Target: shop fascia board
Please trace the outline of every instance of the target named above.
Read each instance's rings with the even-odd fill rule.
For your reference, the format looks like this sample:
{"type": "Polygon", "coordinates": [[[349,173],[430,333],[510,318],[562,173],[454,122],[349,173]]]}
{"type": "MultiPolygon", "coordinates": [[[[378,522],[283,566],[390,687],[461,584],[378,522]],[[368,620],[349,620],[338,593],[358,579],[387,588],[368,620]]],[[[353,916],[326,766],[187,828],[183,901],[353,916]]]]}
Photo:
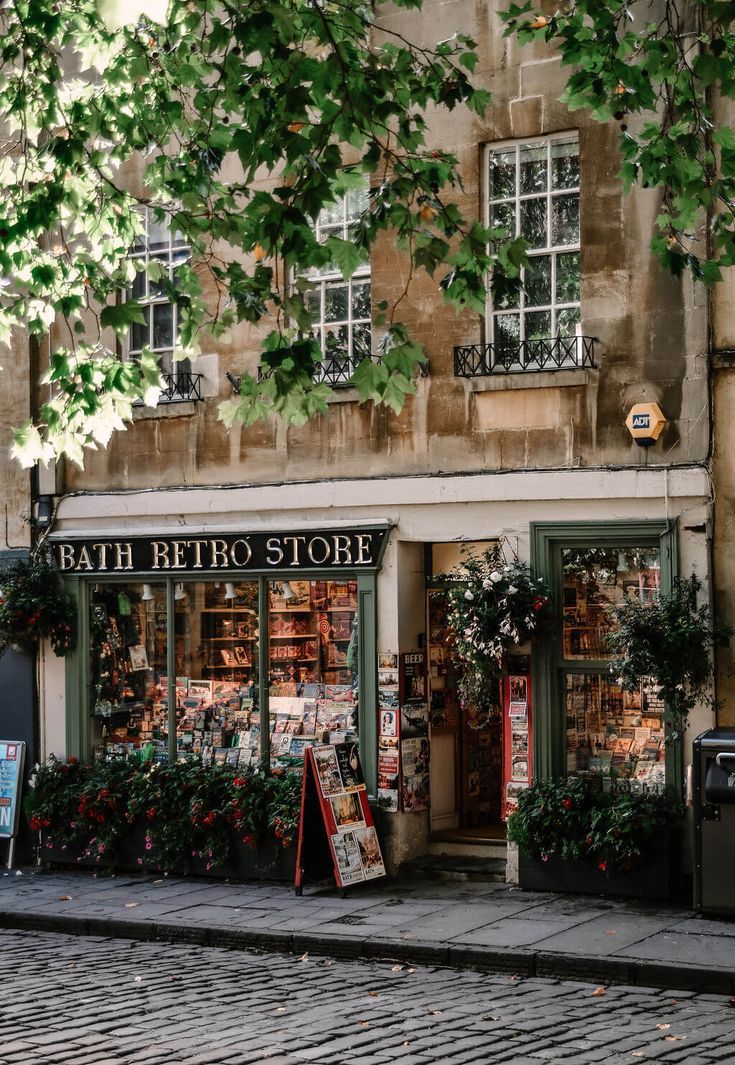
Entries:
{"type": "Polygon", "coordinates": [[[455,503],[554,502],[669,499],[703,501],[710,497],[709,474],[704,466],[633,469],[570,469],[463,475],[435,475],[223,487],[167,488],[74,493],[62,498],[57,513],[56,536],[101,534],[124,526],[129,520],[146,521],[140,532],[169,532],[178,528],[191,532],[248,528],[254,531],[299,530],[381,524],[373,520],[336,516],[335,509],[378,508],[395,523],[392,508],[455,503]]]}

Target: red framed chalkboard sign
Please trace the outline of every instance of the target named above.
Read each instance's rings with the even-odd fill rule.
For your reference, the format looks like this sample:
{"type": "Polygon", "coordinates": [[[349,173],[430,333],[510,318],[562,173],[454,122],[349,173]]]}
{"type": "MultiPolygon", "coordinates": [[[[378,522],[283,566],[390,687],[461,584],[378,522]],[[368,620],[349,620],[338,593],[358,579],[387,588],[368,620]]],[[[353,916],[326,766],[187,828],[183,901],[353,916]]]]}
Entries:
{"type": "Polygon", "coordinates": [[[333,876],[340,891],[354,884],[385,876],[386,871],[368,800],[367,791],[356,742],[346,742],[306,748],[305,755],[295,883],[296,894],[301,895],[304,881],[321,881],[333,876]]]}

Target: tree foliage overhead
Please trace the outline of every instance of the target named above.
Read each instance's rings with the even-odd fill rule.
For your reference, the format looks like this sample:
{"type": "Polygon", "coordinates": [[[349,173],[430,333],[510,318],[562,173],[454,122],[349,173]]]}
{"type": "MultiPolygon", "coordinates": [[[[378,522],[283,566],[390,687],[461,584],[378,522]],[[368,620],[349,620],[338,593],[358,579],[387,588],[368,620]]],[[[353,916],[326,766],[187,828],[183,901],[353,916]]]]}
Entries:
{"type": "Polygon", "coordinates": [[[521,43],[542,39],[548,42],[574,70],[570,73],[562,99],[571,109],[585,108],[599,121],[619,121],[623,180],[627,190],[635,183],[662,190],[662,204],[652,245],[666,267],[678,275],[686,269],[707,282],[720,281],[722,268],[735,264],[735,131],[723,118],[723,111],[735,97],[735,3],[721,0],[564,0],[553,15],[538,13],[530,1],[522,5],[513,3],[502,14],[507,34],[517,34],[521,43]]]}
{"type": "MultiPolygon", "coordinates": [[[[167,8],[158,0],[9,0],[0,11],[0,116],[6,124],[0,173],[0,339],[8,340],[13,325],[25,325],[38,339],[51,333],[50,394],[36,420],[16,432],[15,453],[26,464],[64,454],[81,463],[84,446],[106,445],[112,431],[123,426],[137,397],[155,403],[161,383],[154,356],[147,350],[139,361],[125,361],[119,348],[132,323],[143,322],[143,306],[128,296],[138,265],[126,256],[141,230],[140,203],[187,238],[193,258],[178,267],[172,283],[152,261],[148,275],[178,307],[180,358],[195,354],[202,327],[217,336],[242,321],[264,324],[260,374],[243,375],[240,396],[222,405],[221,418],[248,424],[273,412],[296,424],[325,409],[329,386],[319,381],[320,348],[311,334],[301,275],[335,261],[347,279],[383,230],[393,232],[415,268],[435,273],[448,299],[482,311],[488,270],[497,286],[517,284],[524,242],[506,239],[490,254],[491,232],[464,218],[451,200],[457,159],[426,146],[427,109],[467,107],[482,115],[490,98],[469,80],[477,60],[473,42],[461,33],[430,48],[417,47],[392,30],[375,31],[373,4],[345,0],[172,0],[167,8]],[[312,226],[321,209],[369,176],[371,195],[350,243],[335,237],[318,244],[312,226]],[[143,159],[142,194],[133,196],[130,175],[143,159]]],[[[375,323],[382,332],[380,359],[361,363],[353,377],[361,397],[399,409],[424,356],[396,316],[399,295],[375,323]]],[[[398,7],[420,9],[420,0],[396,0],[398,7]]]]}

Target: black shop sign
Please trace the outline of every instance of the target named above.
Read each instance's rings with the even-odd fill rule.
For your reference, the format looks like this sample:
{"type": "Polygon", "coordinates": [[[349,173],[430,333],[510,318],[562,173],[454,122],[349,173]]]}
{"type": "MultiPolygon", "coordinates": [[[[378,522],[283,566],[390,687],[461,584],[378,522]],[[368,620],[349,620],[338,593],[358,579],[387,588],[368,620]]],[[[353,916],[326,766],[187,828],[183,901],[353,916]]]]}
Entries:
{"type": "Polygon", "coordinates": [[[266,532],[197,536],[70,539],[54,541],[53,548],[58,569],[62,574],[71,575],[127,573],[194,573],[198,571],[243,571],[373,569],[379,565],[388,529],[345,529],[299,532],[266,532]]]}

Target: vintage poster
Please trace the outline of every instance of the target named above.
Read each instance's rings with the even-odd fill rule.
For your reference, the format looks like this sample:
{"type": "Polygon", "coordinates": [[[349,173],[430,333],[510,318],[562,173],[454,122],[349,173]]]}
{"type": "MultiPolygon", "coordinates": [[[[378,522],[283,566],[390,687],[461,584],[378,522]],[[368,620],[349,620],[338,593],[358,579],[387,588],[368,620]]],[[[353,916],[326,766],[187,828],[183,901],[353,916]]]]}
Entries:
{"type": "Polygon", "coordinates": [[[427,702],[421,703],[411,703],[400,705],[400,729],[402,737],[428,736],[429,715],[427,702]]]}
{"type": "Polygon", "coordinates": [[[327,798],[342,792],[343,786],[338,764],[334,745],[316,746],[314,752],[318,781],[322,795],[327,798]]]}
{"type": "Polygon", "coordinates": [[[401,703],[422,702],[426,700],[426,656],[424,651],[413,651],[400,654],[400,697],[401,703]]]}
{"type": "Polygon", "coordinates": [[[429,769],[430,747],[428,737],[411,737],[401,741],[402,785],[403,808],[408,811],[412,811],[427,809],[429,805],[429,769]]]}
{"type": "Polygon", "coordinates": [[[359,850],[359,855],[366,879],[387,875],[386,872],[375,828],[371,826],[363,829],[358,829],[354,833],[359,850]]]}
{"type": "Polygon", "coordinates": [[[398,733],[398,712],[394,710],[381,710],[379,714],[379,737],[397,737],[398,733]]]}
{"type": "Polygon", "coordinates": [[[346,832],[342,834],[335,834],[330,837],[339,872],[343,885],[359,882],[365,879],[360,856],[360,850],[354,832],[346,832]]]}
{"type": "Polygon", "coordinates": [[[343,743],[335,747],[337,761],[344,791],[348,792],[364,790],[366,786],[362,772],[358,751],[357,744],[353,743],[343,743]]]}
{"type": "Polygon", "coordinates": [[[365,827],[365,820],[358,795],[354,793],[333,796],[329,800],[337,832],[340,833],[356,827],[365,827]]]}

